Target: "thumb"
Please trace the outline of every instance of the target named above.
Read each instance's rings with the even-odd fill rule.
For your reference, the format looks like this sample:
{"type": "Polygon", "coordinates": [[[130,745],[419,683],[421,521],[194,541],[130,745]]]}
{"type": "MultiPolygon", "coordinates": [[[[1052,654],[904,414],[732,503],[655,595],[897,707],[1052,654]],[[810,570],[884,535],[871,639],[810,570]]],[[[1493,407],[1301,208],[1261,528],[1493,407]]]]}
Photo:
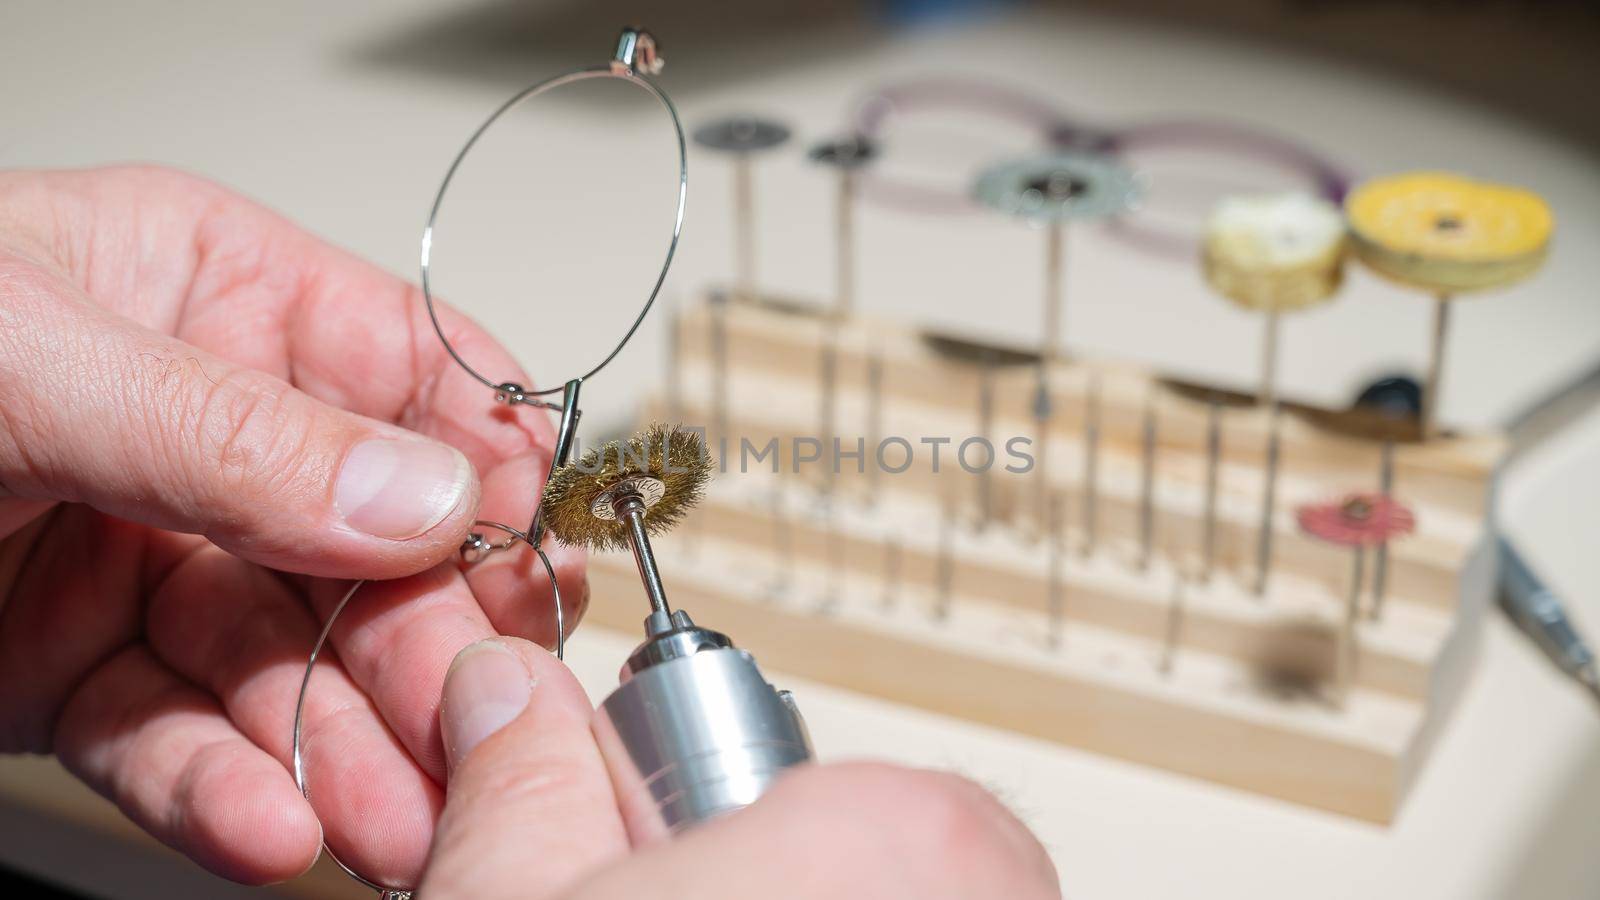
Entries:
{"type": "Polygon", "coordinates": [[[47,271],[4,272],[10,327],[0,331],[0,496],[82,502],[119,517],[174,531],[202,534],[228,551],[269,567],[317,575],[388,578],[408,574],[437,562],[459,545],[477,506],[479,487],[471,465],[457,450],[409,431],[325,405],[270,374],[233,364],[99,308],[47,271]]]}
{"type": "Polygon", "coordinates": [[[534,900],[559,894],[591,871],[628,853],[628,842],[605,765],[590,730],[592,708],[582,688],[570,672],[547,651],[521,638],[499,637],[472,644],[459,653],[446,676],[440,712],[441,730],[451,770],[446,802],[419,895],[423,897],[534,900]]]}

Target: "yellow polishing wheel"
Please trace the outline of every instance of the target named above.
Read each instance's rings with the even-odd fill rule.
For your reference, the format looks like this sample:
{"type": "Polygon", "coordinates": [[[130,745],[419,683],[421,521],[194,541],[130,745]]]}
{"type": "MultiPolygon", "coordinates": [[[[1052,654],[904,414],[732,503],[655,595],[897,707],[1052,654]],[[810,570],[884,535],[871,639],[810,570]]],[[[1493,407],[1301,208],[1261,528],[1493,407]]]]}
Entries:
{"type": "Polygon", "coordinates": [[[1444,173],[1411,173],[1367,181],[1346,198],[1346,213],[1356,255],[1375,271],[1398,282],[1442,293],[1473,291],[1502,286],[1529,276],[1543,263],[1554,226],[1552,213],[1542,197],[1523,189],[1475,181],[1444,173]]]}
{"type": "Polygon", "coordinates": [[[1220,203],[1207,223],[1202,260],[1207,281],[1216,291],[1238,304],[1253,309],[1283,311],[1307,307],[1329,298],[1341,283],[1345,228],[1336,206],[1305,194],[1290,193],[1234,197],[1220,203]]]}

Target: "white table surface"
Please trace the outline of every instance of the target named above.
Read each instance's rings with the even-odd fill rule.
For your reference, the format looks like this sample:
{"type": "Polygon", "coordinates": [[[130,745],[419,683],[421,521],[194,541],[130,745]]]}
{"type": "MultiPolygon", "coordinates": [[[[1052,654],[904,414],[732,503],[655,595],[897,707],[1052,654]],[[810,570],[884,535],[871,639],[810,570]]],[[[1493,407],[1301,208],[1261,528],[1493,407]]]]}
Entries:
{"type": "MultiPolygon", "coordinates": [[[[1600,716],[1497,617],[1489,626],[1478,672],[1395,826],[1385,829],[790,679],[825,758],[872,756],[960,769],[994,788],[1040,833],[1073,897],[1568,898],[1600,893],[1600,716]]],[[[193,169],[229,183],[400,274],[413,275],[421,221],[445,165],[466,133],[509,92],[572,62],[574,52],[450,57],[449,45],[414,55],[420,29],[452,8],[423,1],[247,4],[9,0],[0,14],[0,82],[6,83],[0,166],[75,166],[144,159],[193,169]]],[[[1600,305],[1594,302],[1600,223],[1600,180],[1592,154],[1421,86],[1253,44],[1076,14],[1012,13],[973,25],[861,36],[824,27],[776,38],[770,53],[685,36],[676,63],[672,14],[657,9],[651,22],[668,46],[665,83],[691,123],[734,108],[777,112],[808,142],[836,130],[849,103],[873,82],[938,71],[1041,86],[1065,107],[1109,123],[1173,113],[1227,116],[1295,136],[1357,174],[1435,166],[1524,183],[1551,197],[1561,226],[1556,251],[1543,274],[1511,291],[1458,306],[1443,418],[1464,426],[1503,424],[1522,404],[1592,366],[1600,350],[1600,305]]],[[[511,138],[615,137],[576,153],[534,143],[563,174],[530,165],[515,198],[537,197],[560,221],[515,220],[501,204],[481,242],[522,227],[542,277],[522,304],[463,275],[451,297],[494,327],[546,382],[582,361],[552,346],[549,334],[601,335],[585,309],[623,309],[658,252],[657,182],[628,181],[629,139],[650,142],[654,120],[617,124],[582,104],[554,102],[548,119],[512,125],[511,138]],[[637,183],[645,214],[618,223],[637,183]]],[[[922,220],[870,207],[862,211],[861,303],[872,310],[1027,339],[1040,291],[1039,242],[1016,228],[981,218],[922,220]]],[[[1192,266],[1144,258],[1092,231],[1074,232],[1069,248],[1069,345],[1244,384],[1255,368],[1256,323],[1207,297],[1192,266]]],[[[1590,551],[1600,519],[1600,412],[1591,412],[1504,473],[1500,521],[1600,638],[1600,557],[1590,551]]],[[[1421,367],[1428,311],[1426,302],[1358,273],[1340,302],[1288,321],[1282,379],[1289,393],[1333,402],[1385,367],[1421,367]]],[[[825,297],[831,282],[829,185],[790,148],[759,169],[760,263],[764,286],[799,297],[825,297]]],[[[691,157],[691,217],[666,296],[680,303],[728,271],[728,180],[719,161],[691,157]]],[[[660,318],[588,394],[592,417],[622,419],[659,369],[660,318]]],[[[630,638],[594,631],[572,642],[573,665],[596,695],[608,690],[630,638]]],[[[1024,149],[1018,134],[995,132],[992,151],[1024,149]]],[[[590,59],[602,60],[613,34],[597,29],[590,59]]],[[[970,155],[992,149],[980,139],[960,149],[970,155]]]]}

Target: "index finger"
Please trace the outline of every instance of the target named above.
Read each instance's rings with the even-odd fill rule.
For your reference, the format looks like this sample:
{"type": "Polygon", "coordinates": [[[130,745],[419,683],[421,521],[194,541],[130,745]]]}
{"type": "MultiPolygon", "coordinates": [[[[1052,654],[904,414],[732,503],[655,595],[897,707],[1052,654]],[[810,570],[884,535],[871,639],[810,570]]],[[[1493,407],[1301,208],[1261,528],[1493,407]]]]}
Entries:
{"type": "MultiPolygon", "coordinates": [[[[159,167],[137,166],[81,171],[6,173],[0,176],[0,220],[8,236],[47,258],[97,304],[234,363],[274,375],[322,402],[438,437],[459,447],[481,471],[554,439],[548,416],[537,409],[497,407],[490,389],[457,367],[434,331],[419,287],[309,233],[268,208],[204,179],[159,167]]],[[[489,377],[526,383],[526,375],[506,350],[467,318],[440,304],[440,327],[455,347],[489,377]]]]}

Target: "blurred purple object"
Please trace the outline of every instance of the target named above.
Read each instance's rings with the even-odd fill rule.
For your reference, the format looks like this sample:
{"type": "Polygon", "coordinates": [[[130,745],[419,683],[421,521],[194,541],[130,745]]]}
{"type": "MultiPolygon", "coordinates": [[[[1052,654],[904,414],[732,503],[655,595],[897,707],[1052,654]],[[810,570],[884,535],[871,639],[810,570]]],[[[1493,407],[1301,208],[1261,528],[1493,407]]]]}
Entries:
{"type": "MultiPolygon", "coordinates": [[[[1299,143],[1251,126],[1218,120],[1156,120],[1118,129],[1096,127],[1072,119],[1047,99],[1020,89],[984,82],[949,79],[925,79],[898,83],[873,91],[859,105],[853,125],[855,132],[886,146],[884,131],[895,116],[914,110],[943,110],[971,112],[1020,124],[1036,132],[1046,148],[1104,154],[1127,164],[1129,155],[1147,150],[1206,149],[1254,161],[1302,180],[1307,189],[1335,203],[1342,202],[1350,180],[1336,165],[1299,143]]],[[[981,208],[965,193],[886,176],[880,168],[863,176],[863,194],[881,205],[924,214],[962,214],[981,208]]],[[[1114,236],[1139,249],[1164,255],[1193,255],[1198,245],[1198,236],[1160,227],[1134,213],[1109,220],[1105,226],[1114,236]]]]}

